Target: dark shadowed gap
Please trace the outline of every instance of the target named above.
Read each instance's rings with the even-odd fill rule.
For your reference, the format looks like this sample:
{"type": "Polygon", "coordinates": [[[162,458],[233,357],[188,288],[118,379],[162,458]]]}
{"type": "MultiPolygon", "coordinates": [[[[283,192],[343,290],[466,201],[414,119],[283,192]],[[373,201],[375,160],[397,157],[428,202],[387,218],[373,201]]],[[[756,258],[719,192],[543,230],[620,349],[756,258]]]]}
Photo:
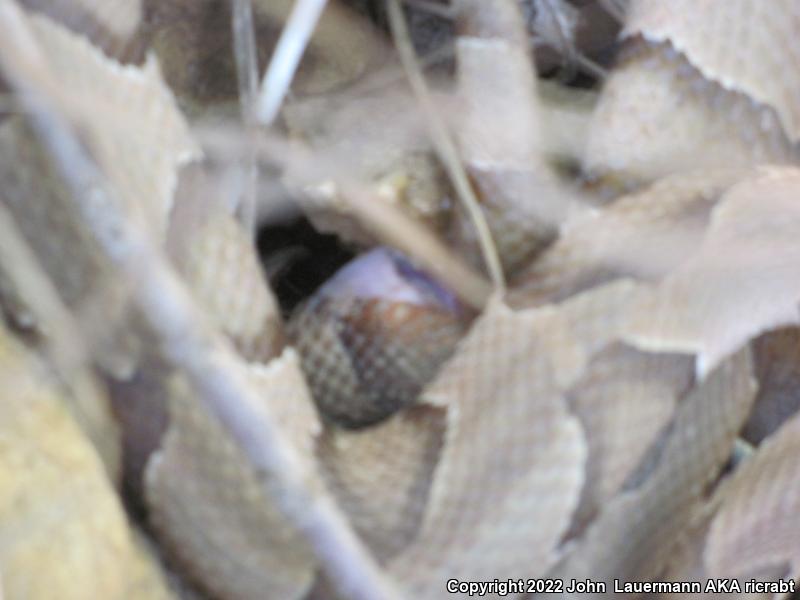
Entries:
{"type": "Polygon", "coordinates": [[[257,246],[267,276],[276,295],[283,314],[287,315],[300,303],[307,298],[342,266],[354,257],[356,253],[355,249],[344,244],[335,235],[319,233],[303,216],[293,221],[265,226],[258,231],[257,246]]]}

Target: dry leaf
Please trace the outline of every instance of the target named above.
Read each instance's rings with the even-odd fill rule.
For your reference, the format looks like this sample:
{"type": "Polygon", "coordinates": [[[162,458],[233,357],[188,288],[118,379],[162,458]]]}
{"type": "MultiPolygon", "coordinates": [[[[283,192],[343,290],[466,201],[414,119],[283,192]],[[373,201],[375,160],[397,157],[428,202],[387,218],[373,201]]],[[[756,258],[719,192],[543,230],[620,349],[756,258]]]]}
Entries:
{"type": "Polygon", "coordinates": [[[180,166],[199,156],[199,149],[191,137],[183,117],[178,111],[171,92],[164,84],[156,58],[151,55],[142,67],[123,66],[105,56],[83,39],[42,17],[31,16],[29,22],[49,66],[47,76],[55,89],[70,91],[54,98],[80,129],[96,160],[109,178],[127,209],[144,221],[158,237],[164,234],[180,166]]]}
{"type": "Polygon", "coordinates": [[[243,228],[230,213],[223,208],[224,193],[213,178],[196,171],[188,171],[183,174],[170,224],[168,247],[179,271],[194,294],[199,304],[231,340],[246,360],[265,363],[278,354],[282,344],[282,325],[277,303],[266,281],[255,246],[243,228]]]}
{"type": "MultiPolygon", "coordinates": [[[[749,413],[755,392],[749,355],[746,349],[727,360],[688,393],[679,405],[674,422],[667,432],[655,460],[656,464],[643,475],[644,482],[634,487],[636,480],[631,480],[631,488],[609,502],[581,539],[573,541],[571,551],[551,575],[561,578],[607,582],[608,590],[613,590],[613,578],[626,582],[651,580],[662,572],[683,529],[690,522],[692,511],[729,456],[738,431],[749,413]]],[[[588,597],[605,597],[605,594],[589,594],[588,597]]]]}
{"type": "Polygon", "coordinates": [[[141,0],[107,0],[100,2],[92,0],[23,0],[19,3],[26,8],[46,15],[87,38],[114,57],[137,59],[135,45],[131,43],[140,25],[143,10],[141,0]]]}
{"type": "Polygon", "coordinates": [[[589,174],[621,183],[625,187],[639,185],[678,172],[696,169],[743,167],[755,164],[797,162],[800,157],[781,127],[777,114],[771,107],[754,104],[751,98],[739,92],[727,90],[717,82],[705,79],[682,55],[667,44],[649,45],[635,38],[628,41],[617,66],[606,83],[592,119],[583,166],[589,174]]]}
{"type": "Polygon", "coordinates": [[[797,459],[800,448],[800,418],[795,416],[784,424],[777,432],[765,440],[754,455],[741,466],[718,495],[719,509],[711,525],[704,557],[709,574],[714,577],[749,576],[767,568],[778,568],[780,572],[788,565],[788,578],[797,579],[800,574],[800,547],[797,515],[800,510],[800,464],[797,459]]]}
{"type": "MultiPolygon", "coordinates": [[[[168,386],[170,423],[159,451],[150,459],[145,475],[145,492],[151,519],[159,537],[182,567],[211,594],[233,599],[270,598],[302,598],[312,584],[315,567],[314,556],[300,533],[292,528],[278,508],[264,494],[259,477],[230,438],[205,410],[182,381],[175,379],[168,386]]],[[[313,461],[313,439],[319,432],[319,424],[300,372],[296,354],[290,349],[265,367],[251,367],[250,378],[262,393],[264,402],[282,425],[287,439],[304,458],[309,480],[316,476],[313,461]]]]}
{"type": "MultiPolygon", "coordinates": [[[[126,209],[147,225],[158,240],[165,232],[179,165],[197,154],[197,149],[168,89],[163,85],[155,59],[149,59],[142,68],[121,65],[108,58],[84,39],[41,16],[30,16],[28,21],[49,68],[22,74],[36,79],[51,93],[50,99],[69,115],[96,159],[108,175],[126,209]]],[[[131,371],[133,359],[132,342],[115,332],[126,312],[127,285],[113,275],[109,265],[69,202],[68,191],[27,129],[14,119],[4,124],[0,144],[0,176],[4,180],[3,197],[45,270],[52,277],[67,307],[94,313],[85,323],[87,336],[104,366],[123,376],[131,371]]],[[[22,70],[27,63],[20,59],[16,67],[22,70]]]]}
{"type": "Polygon", "coordinates": [[[766,333],[752,342],[752,347],[759,386],[759,391],[753,411],[743,431],[743,438],[756,445],[773,433],[790,417],[800,409],[800,328],[790,327],[766,333]]]}
{"type": "Polygon", "coordinates": [[[566,319],[553,309],[515,313],[496,300],[470,331],[457,353],[423,395],[426,402],[447,407],[446,442],[435,474],[423,526],[415,540],[389,567],[410,593],[419,598],[441,598],[442,582],[450,578],[478,580],[542,575],[556,557],[555,546],[569,524],[582,487],[586,447],[578,421],[570,415],[561,390],[581,372],[586,358],[568,332],[566,319]]]}
{"type": "Polygon", "coordinates": [[[573,527],[579,530],[612,499],[642,460],[646,453],[671,422],[676,406],[690,386],[692,378],[692,362],[690,358],[672,355],[641,353],[618,342],[604,350],[592,360],[580,382],[569,393],[571,409],[581,421],[587,438],[589,453],[586,470],[586,481],[573,527]]]}
{"type": "Polygon", "coordinates": [[[713,171],[693,172],[665,178],[643,190],[620,198],[604,209],[583,213],[564,224],[561,237],[534,262],[516,276],[509,300],[515,306],[530,306],[547,302],[560,301],[572,295],[611,280],[627,276],[647,280],[658,279],[691,257],[701,243],[711,210],[721,193],[742,176],[737,169],[721,169],[713,171]]]}
{"type": "Polygon", "coordinates": [[[400,413],[383,423],[361,431],[353,431],[331,428],[324,432],[318,443],[317,454],[326,483],[356,530],[368,545],[378,560],[385,562],[405,547],[419,530],[429,492],[434,469],[440,453],[445,431],[445,417],[442,409],[426,406],[414,406],[400,413]]]}
{"type": "Polygon", "coordinates": [[[668,42],[685,56],[704,78],[717,82],[726,89],[742,93],[757,103],[775,108],[784,129],[792,142],[800,141],[800,76],[795,67],[800,57],[800,42],[796,36],[800,24],[800,6],[793,0],[776,0],[766,3],[755,0],[729,0],[725,2],[701,2],[682,0],[666,3],[656,0],[632,0],[622,37],[641,35],[651,43],[668,42]]]}
{"type": "Polygon", "coordinates": [[[699,374],[708,373],[721,359],[761,333],[782,325],[797,323],[800,318],[797,307],[800,300],[800,215],[796,198],[800,185],[800,171],[792,168],[762,168],[753,176],[729,189],[714,209],[704,241],[698,252],[651,290],[631,312],[630,338],[637,346],[653,350],[697,353],[699,374]]]}

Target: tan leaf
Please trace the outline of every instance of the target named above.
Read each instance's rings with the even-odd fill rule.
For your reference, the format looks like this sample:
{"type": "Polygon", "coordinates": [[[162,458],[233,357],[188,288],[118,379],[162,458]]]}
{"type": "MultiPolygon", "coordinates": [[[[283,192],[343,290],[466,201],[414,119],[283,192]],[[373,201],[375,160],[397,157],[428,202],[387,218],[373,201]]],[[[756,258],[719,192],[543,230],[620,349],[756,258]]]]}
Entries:
{"type": "Polygon", "coordinates": [[[798,322],[800,294],[800,215],[796,198],[800,187],[800,169],[762,168],[754,176],[732,187],[713,210],[707,234],[698,252],[644,296],[631,312],[630,339],[640,347],[653,350],[697,353],[699,373],[708,373],[721,359],[761,333],[779,326],[798,322]]]}
{"type": "MultiPolygon", "coordinates": [[[[8,63],[23,72],[20,76],[34,78],[50,95],[49,101],[58,105],[68,114],[95,158],[106,173],[126,208],[151,230],[157,239],[164,235],[179,165],[197,154],[197,150],[167,88],[161,80],[156,62],[150,58],[143,67],[123,66],[108,58],[84,39],[41,16],[29,16],[28,22],[49,68],[32,70],[22,58],[15,57],[13,48],[6,48],[8,63]]],[[[4,124],[0,144],[0,177],[4,181],[3,195],[17,222],[69,308],[92,312],[92,317],[84,323],[88,339],[101,347],[98,353],[103,364],[118,375],[130,373],[133,353],[131,342],[115,331],[126,311],[127,287],[115,277],[84,224],[70,206],[67,189],[26,127],[16,120],[4,124]]]]}
{"type": "Polygon", "coordinates": [[[674,421],[665,438],[655,466],[641,485],[624,492],[608,503],[582,539],[574,542],[573,550],[555,572],[559,577],[605,581],[610,585],[614,577],[624,581],[646,581],[658,575],[665,566],[680,532],[690,521],[692,509],[701,497],[705,487],[712,482],[730,454],[737,433],[749,413],[755,393],[755,386],[750,374],[751,362],[747,351],[743,350],[724,362],[705,380],[692,389],[681,402],[674,421]]]}
{"type": "Polygon", "coordinates": [[[139,27],[142,17],[142,0],[106,0],[100,3],[93,0],[22,0],[21,3],[25,8],[45,14],[54,20],[63,24],[77,33],[87,36],[94,43],[106,50],[109,54],[120,58],[127,57],[132,51],[130,44],[139,27]]]}
{"type": "Polygon", "coordinates": [[[560,238],[536,261],[516,276],[509,300],[513,306],[531,306],[547,302],[560,301],[572,295],[616,278],[628,276],[646,280],[658,279],[689,258],[700,244],[712,208],[721,194],[743,175],[733,168],[676,175],[662,179],[644,190],[622,197],[606,208],[582,214],[565,224],[560,238]]]}
{"type": "Polygon", "coordinates": [[[571,411],[579,418],[587,441],[588,449],[584,484],[580,504],[574,517],[570,535],[578,533],[606,502],[616,495],[671,421],[679,400],[691,386],[692,362],[689,357],[647,354],[635,350],[622,342],[627,315],[639,292],[639,288],[633,281],[621,279],[575,296],[558,306],[568,320],[568,326],[590,359],[585,370],[566,395],[571,411]]]}
{"type": "Polygon", "coordinates": [[[587,438],[589,455],[581,504],[576,514],[574,528],[581,529],[620,489],[658,437],[670,423],[679,400],[690,386],[693,371],[691,358],[672,355],[642,353],[619,343],[608,348],[593,359],[581,381],[569,394],[571,408],[581,421],[587,438]]]}
{"type": "Polygon", "coordinates": [[[442,409],[423,406],[414,406],[396,415],[384,423],[359,431],[351,431],[335,428],[328,429],[319,440],[317,454],[324,477],[333,494],[357,531],[370,547],[379,560],[384,561],[392,557],[412,540],[420,526],[429,492],[433,473],[443,443],[445,419],[442,409]]]}
{"type": "Polygon", "coordinates": [[[265,278],[254,243],[234,217],[222,207],[223,190],[210,176],[191,170],[183,173],[170,223],[168,245],[179,270],[200,304],[233,342],[246,360],[266,363],[280,352],[282,341],[281,318],[276,300],[265,278]]]}
{"type": "MultiPolygon", "coordinates": [[[[644,481],[635,488],[636,480],[631,480],[629,488],[609,502],[581,539],[573,541],[572,550],[554,572],[557,577],[605,581],[611,591],[614,577],[624,581],[646,581],[659,575],[665,567],[680,533],[690,521],[692,510],[701,498],[705,487],[712,482],[729,456],[738,431],[749,413],[755,391],[749,354],[745,349],[727,360],[687,394],[678,407],[674,422],[666,434],[661,449],[654,458],[656,465],[643,474],[644,481]]],[[[592,594],[588,597],[606,597],[592,594]]]]}
{"type": "Polygon", "coordinates": [[[717,82],[727,89],[743,93],[757,103],[773,107],[777,111],[784,129],[794,143],[800,139],[800,75],[795,67],[800,56],[800,41],[797,37],[797,31],[800,26],[800,6],[793,0],[777,0],[767,3],[756,0],[729,0],[725,2],[682,0],[666,3],[655,0],[633,0],[628,14],[623,36],[641,35],[650,42],[668,42],[687,57],[706,79],[717,82]]]}
{"type": "Polygon", "coordinates": [[[719,498],[720,507],[711,525],[705,552],[706,565],[711,575],[717,577],[745,576],[766,568],[789,566],[789,577],[796,580],[800,573],[800,537],[797,515],[800,510],[800,464],[797,459],[800,448],[800,418],[795,416],[784,424],[777,432],[765,440],[754,455],[735,472],[729,484],[720,491],[719,498]]]}
{"type": "Polygon", "coordinates": [[[684,56],[666,44],[650,45],[636,38],[626,42],[617,67],[606,82],[591,122],[584,160],[584,168],[595,176],[616,178],[624,186],[638,185],[681,171],[719,167],[743,167],[755,164],[797,162],[798,154],[781,127],[777,113],[770,107],[754,103],[750,97],[707,79],[688,62],[684,56]]]}
{"type": "Polygon", "coordinates": [[[414,541],[389,568],[416,598],[440,598],[442,582],[450,578],[487,579],[541,575],[555,559],[555,546],[569,524],[582,487],[586,447],[578,421],[569,414],[561,389],[579,375],[586,359],[568,332],[566,320],[553,308],[515,313],[495,300],[469,333],[454,358],[446,364],[436,381],[423,393],[426,401],[447,407],[447,431],[445,445],[435,476],[422,529],[414,541]]]}
{"type": "MultiPolygon", "coordinates": [[[[234,443],[196,400],[183,382],[176,379],[169,387],[170,423],[161,450],[152,457],[145,475],[146,497],[152,520],[160,538],[182,566],[210,593],[231,599],[268,598],[301,598],[311,585],[315,567],[313,555],[301,534],[291,527],[277,507],[265,496],[258,476],[234,443]]],[[[314,476],[313,439],[319,432],[319,424],[300,372],[296,354],[290,349],[268,365],[251,368],[250,376],[286,432],[287,439],[305,458],[309,478],[314,476]]]]}
{"type": "Polygon", "coordinates": [[[193,140],[169,90],[164,83],[155,56],[150,56],[142,67],[123,66],[108,58],[84,40],[46,18],[31,15],[29,22],[49,66],[47,75],[53,88],[69,92],[56,98],[81,130],[96,159],[109,178],[128,209],[143,219],[156,235],[163,235],[177,180],[177,170],[184,163],[199,156],[199,149],[193,140]]]}
{"type": "Polygon", "coordinates": [[[743,437],[753,444],[758,444],[765,438],[773,433],[790,417],[800,409],[800,329],[796,327],[789,327],[767,333],[757,338],[752,344],[757,377],[759,382],[759,391],[753,411],[743,431],[743,437]]]}

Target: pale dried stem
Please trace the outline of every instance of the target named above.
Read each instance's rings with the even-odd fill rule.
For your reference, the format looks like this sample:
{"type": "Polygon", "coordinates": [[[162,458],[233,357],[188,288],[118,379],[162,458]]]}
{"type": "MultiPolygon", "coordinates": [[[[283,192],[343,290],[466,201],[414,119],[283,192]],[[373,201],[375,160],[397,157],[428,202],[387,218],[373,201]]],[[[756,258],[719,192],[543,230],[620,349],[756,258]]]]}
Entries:
{"type": "Polygon", "coordinates": [[[368,192],[354,184],[350,185],[345,184],[342,189],[344,198],[357,220],[383,243],[401,251],[449,288],[462,302],[479,311],[484,308],[492,292],[492,286],[482,277],[469,268],[462,262],[446,247],[423,227],[399,209],[371,196],[368,192]]]}
{"type": "Polygon", "coordinates": [[[254,238],[256,227],[256,190],[258,178],[257,161],[255,151],[252,147],[252,138],[256,133],[255,107],[258,93],[258,66],[252,5],[251,0],[234,0],[232,8],[232,30],[241,110],[249,151],[247,156],[242,162],[243,171],[241,175],[244,183],[240,198],[237,203],[240,219],[245,230],[254,238]]]}
{"type": "Polygon", "coordinates": [[[395,43],[410,84],[426,119],[431,140],[438,155],[444,166],[460,200],[463,204],[475,228],[482,254],[490,277],[495,288],[501,292],[505,290],[505,280],[499,255],[487,222],[459,157],[457,148],[438,113],[416,58],[404,16],[398,0],[388,0],[389,20],[395,43]]]}
{"type": "Polygon", "coordinates": [[[271,125],[279,112],[304,52],[326,5],[328,0],[297,0],[291,13],[284,27],[262,82],[261,89],[256,108],[256,114],[259,122],[263,125],[271,125]]]}
{"type": "Polygon", "coordinates": [[[625,23],[625,15],[626,9],[624,0],[599,0],[600,3],[605,10],[620,23],[625,23]]]}
{"type": "MultiPolygon", "coordinates": [[[[445,284],[465,304],[477,310],[482,310],[492,292],[492,285],[483,277],[471,269],[423,226],[398,208],[375,196],[370,188],[341,174],[348,172],[347,164],[336,161],[334,157],[320,157],[299,141],[288,142],[276,136],[264,135],[256,143],[257,156],[262,160],[281,165],[303,173],[303,182],[286,182],[302,194],[305,181],[317,182],[335,179],[341,199],[366,231],[370,232],[380,242],[398,249],[445,284]]],[[[214,128],[202,129],[195,130],[204,145],[215,153],[226,156],[237,156],[243,152],[240,141],[223,130],[214,128]]]]}
{"type": "Polygon", "coordinates": [[[438,3],[431,0],[403,0],[404,4],[411,7],[440,17],[446,19],[453,19],[454,15],[453,10],[451,5],[438,3]]]}
{"type": "Polygon", "coordinates": [[[256,407],[267,408],[249,384],[241,362],[230,347],[210,329],[177,276],[168,266],[149,237],[124,214],[102,174],[75,136],[68,122],[48,100],[46,80],[47,67],[20,9],[15,3],[4,1],[0,3],[0,63],[30,114],[31,123],[70,190],[74,206],[100,246],[122,275],[132,283],[133,300],[147,323],[157,336],[167,358],[189,378],[205,408],[221,423],[261,477],[265,493],[276,502],[289,520],[308,540],[326,573],[345,596],[365,600],[398,598],[397,594],[329,496],[314,489],[313,483],[303,476],[302,461],[271,415],[260,412],[256,407]]]}

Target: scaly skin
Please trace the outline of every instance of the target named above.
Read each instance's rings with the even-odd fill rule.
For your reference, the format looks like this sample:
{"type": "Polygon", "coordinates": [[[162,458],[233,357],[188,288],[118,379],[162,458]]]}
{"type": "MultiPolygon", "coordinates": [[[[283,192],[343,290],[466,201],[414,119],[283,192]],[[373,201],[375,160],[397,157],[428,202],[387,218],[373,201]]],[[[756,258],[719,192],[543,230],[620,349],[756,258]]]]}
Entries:
{"type": "Polygon", "coordinates": [[[467,327],[469,316],[452,295],[415,268],[399,255],[384,248],[378,248],[359,257],[343,268],[294,314],[288,326],[288,335],[302,356],[303,367],[317,405],[327,419],[349,427],[359,427],[374,424],[413,402],[424,385],[433,378],[439,367],[451,354],[467,327]]]}

